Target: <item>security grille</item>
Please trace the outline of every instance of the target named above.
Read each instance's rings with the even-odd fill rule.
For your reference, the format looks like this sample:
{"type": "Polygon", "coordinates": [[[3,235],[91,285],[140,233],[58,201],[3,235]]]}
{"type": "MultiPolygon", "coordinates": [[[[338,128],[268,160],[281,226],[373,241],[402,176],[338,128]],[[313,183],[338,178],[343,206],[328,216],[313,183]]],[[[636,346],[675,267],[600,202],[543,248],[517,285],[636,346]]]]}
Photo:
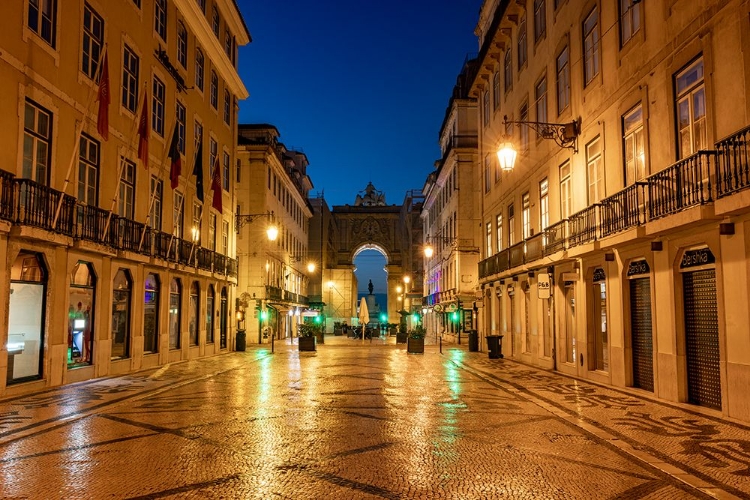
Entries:
{"type": "Polygon", "coordinates": [[[633,386],[654,392],[653,370],[653,346],[650,289],[650,278],[635,278],[630,280],[631,314],[631,318],[633,365],[633,386]]]}
{"type": "Polygon", "coordinates": [[[721,409],[722,404],[721,397],[720,358],[715,269],[683,273],[684,305],[685,318],[688,388],[688,398],[690,403],[717,409],[721,409]]]}

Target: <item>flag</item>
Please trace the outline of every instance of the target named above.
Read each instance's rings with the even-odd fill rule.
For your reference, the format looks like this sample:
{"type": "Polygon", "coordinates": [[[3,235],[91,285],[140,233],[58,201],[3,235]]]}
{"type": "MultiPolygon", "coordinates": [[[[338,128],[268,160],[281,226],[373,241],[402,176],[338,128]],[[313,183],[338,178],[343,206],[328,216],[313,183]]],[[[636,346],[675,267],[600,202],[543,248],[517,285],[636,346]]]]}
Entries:
{"type": "Polygon", "coordinates": [[[193,173],[196,177],[196,197],[202,202],[204,201],[203,184],[203,170],[202,159],[203,155],[202,138],[199,144],[197,155],[194,166],[193,173]]]}
{"type": "Polygon", "coordinates": [[[219,163],[219,156],[217,153],[215,160],[212,179],[212,183],[213,197],[212,205],[217,211],[221,212],[223,211],[222,198],[221,173],[221,169],[219,163]]]}
{"type": "Polygon", "coordinates": [[[110,87],[108,69],[108,64],[107,53],[105,52],[101,63],[101,67],[98,91],[98,96],[99,106],[98,111],[97,130],[104,140],[108,140],[109,136],[108,128],[108,113],[110,101],[110,87]]]}
{"type": "Polygon", "coordinates": [[[179,139],[178,126],[175,125],[168,156],[171,159],[170,170],[171,187],[173,190],[177,188],[179,184],[179,179],[181,172],[181,157],[179,149],[179,139]]]}
{"type": "Polygon", "coordinates": [[[144,94],[144,100],[138,128],[139,143],[138,148],[138,157],[142,160],[144,167],[148,168],[148,147],[150,132],[148,110],[148,94],[146,90],[144,94]]]}

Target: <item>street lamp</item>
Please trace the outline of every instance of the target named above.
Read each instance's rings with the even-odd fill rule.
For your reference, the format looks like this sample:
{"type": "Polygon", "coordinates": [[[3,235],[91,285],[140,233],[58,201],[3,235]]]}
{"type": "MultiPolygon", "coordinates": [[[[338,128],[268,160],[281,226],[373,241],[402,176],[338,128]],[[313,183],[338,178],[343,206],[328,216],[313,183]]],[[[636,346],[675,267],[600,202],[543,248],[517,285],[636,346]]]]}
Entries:
{"type": "MultiPolygon", "coordinates": [[[[527,126],[535,130],[541,138],[554,140],[561,148],[566,148],[573,149],[577,154],[577,139],[581,131],[581,122],[580,118],[571,122],[561,124],[544,122],[530,121],[522,121],[508,120],[506,115],[503,122],[507,131],[507,125],[527,126]]],[[[514,168],[517,152],[513,146],[509,135],[505,134],[499,146],[497,153],[500,168],[505,171],[510,171],[514,168]]]]}
{"type": "Polygon", "coordinates": [[[267,237],[269,241],[275,241],[278,236],[278,229],[274,222],[274,211],[270,211],[265,213],[251,214],[236,214],[235,223],[236,232],[239,232],[242,227],[246,224],[251,223],[257,219],[263,217],[269,219],[270,223],[266,230],[267,237]]]}
{"type": "Polygon", "coordinates": [[[452,248],[456,246],[456,239],[447,237],[437,236],[432,236],[428,235],[425,241],[425,244],[423,250],[425,257],[432,258],[434,254],[434,250],[433,241],[437,240],[438,241],[450,244],[452,248]]]}

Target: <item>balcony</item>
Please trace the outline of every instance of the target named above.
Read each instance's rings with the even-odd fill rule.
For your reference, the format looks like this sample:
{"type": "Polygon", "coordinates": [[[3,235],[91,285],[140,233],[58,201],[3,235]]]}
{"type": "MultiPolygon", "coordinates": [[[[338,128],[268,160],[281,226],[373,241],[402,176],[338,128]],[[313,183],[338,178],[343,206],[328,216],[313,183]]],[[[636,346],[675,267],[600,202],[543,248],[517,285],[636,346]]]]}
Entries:
{"type": "Polygon", "coordinates": [[[686,158],[647,178],[648,192],[648,207],[649,219],[652,220],[669,215],[690,207],[713,201],[711,186],[711,172],[717,169],[717,153],[713,151],[701,151],[691,156],[686,158]]]}
{"type": "Polygon", "coordinates": [[[572,215],[568,219],[568,225],[569,235],[567,243],[568,248],[574,247],[580,245],[591,242],[597,239],[598,227],[598,204],[594,204],[572,215]]]}
{"type": "Polygon", "coordinates": [[[718,152],[718,160],[716,176],[716,195],[717,199],[734,193],[750,186],[750,126],[749,126],[720,141],[715,145],[718,152]]]}

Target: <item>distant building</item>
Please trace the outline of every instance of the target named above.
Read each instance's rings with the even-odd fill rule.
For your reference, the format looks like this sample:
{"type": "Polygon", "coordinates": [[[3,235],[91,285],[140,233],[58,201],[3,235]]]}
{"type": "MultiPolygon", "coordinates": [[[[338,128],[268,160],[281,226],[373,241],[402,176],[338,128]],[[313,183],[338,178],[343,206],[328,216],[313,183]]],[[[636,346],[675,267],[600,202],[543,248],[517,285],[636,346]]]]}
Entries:
{"type": "Polygon", "coordinates": [[[248,343],[269,343],[273,334],[279,339],[296,335],[296,329],[309,305],[308,292],[310,277],[315,275],[316,267],[307,268],[314,260],[308,249],[312,208],[307,199],[308,193],[313,186],[307,173],[308,159],[304,153],[287,149],[279,140],[279,132],[274,126],[265,124],[239,125],[238,150],[237,217],[238,298],[245,313],[245,324],[248,343]],[[269,241],[266,232],[270,224],[274,224],[279,234],[274,241],[269,241]]]}
{"type": "Polygon", "coordinates": [[[479,170],[481,174],[481,224],[487,233],[479,265],[479,285],[484,298],[479,327],[483,335],[503,335],[503,354],[527,363],[613,386],[638,388],[664,400],[696,404],[730,417],[750,421],[750,336],[747,220],[750,215],[749,178],[750,95],[750,4],[744,1],[566,2],[484,1],[476,30],[480,42],[479,67],[471,90],[479,105],[479,170]],[[518,154],[513,171],[500,171],[496,151],[509,135],[518,154]]]}
{"type": "Polygon", "coordinates": [[[9,395],[211,355],[233,347],[233,304],[236,268],[233,225],[236,104],[248,94],[237,73],[237,47],[251,40],[236,4],[181,0],[132,0],[112,2],[76,2],[9,0],[3,3],[4,28],[0,32],[0,117],[4,132],[0,137],[5,162],[0,173],[0,260],[8,263],[0,272],[6,292],[0,302],[0,395],[9,395]],[[202,175],[204,199],[198,197],[195,171],[202,175]]]}

